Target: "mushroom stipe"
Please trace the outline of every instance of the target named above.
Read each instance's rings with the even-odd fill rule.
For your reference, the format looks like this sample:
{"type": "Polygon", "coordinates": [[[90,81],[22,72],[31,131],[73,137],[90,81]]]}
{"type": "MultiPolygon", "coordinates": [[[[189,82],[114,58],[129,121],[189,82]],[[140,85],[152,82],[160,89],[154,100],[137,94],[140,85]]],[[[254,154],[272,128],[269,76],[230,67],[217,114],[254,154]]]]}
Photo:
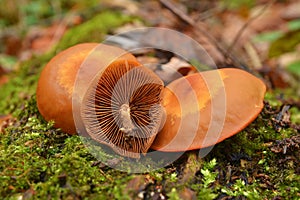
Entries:
{"type": "Polygon", "coordinates": [[[137,158],[146,153],[150,148],[159,151],[176,152],[204,148],[218,143],[242,130],[256,118],[263,108],[263,102],[266,86],[261,80],[249,73],[238,69],[228,68],[208,71],[188,75],[175,80],[165,87],[160,79],[156,74],[140,64],[133,55],[119,48],[97,43],[87,43],[75,45],[56,55],[45,67],[40,76],[37,89],[37,103],[39,111],[47,121],[54,120],[55,126],[70,134],[75,134],[76,130],[72,110],[72,97],[77,73],[81,65],[91,52],[99,45],[108,51],[99,51],[99,59],[96,63],[104,59],[112,58],[122,52],[123,56],[116,59],[100,72],[94,72],[96,77],[84,92],[80,113],[84,128],[90,137],[100,143],[107,145],[120,155],[137,158]]]}

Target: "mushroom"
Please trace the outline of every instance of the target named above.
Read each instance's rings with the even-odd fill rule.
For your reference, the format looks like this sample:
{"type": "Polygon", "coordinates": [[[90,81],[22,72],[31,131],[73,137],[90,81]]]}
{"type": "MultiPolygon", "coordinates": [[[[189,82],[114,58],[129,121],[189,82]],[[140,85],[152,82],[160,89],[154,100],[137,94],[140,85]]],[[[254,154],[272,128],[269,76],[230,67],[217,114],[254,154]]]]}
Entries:
{"type": "Polygon", "coordinates": [[[56,55],[46,66],[42,72],[38,83],[37,92],[37,103],[39,111],[47,121],[54,120],[55,126],[70,134],[75,134],[76,132],[72,110],[72,95],[74,91],[74,86],[77,73],[80,69],[85,59],[91,59],[85,62],[89,65],[100,65],[104,63],[111,63],[100,71],[93,72],[93,66],[88,66],[92,73],[97,75],[90,84],[88,79],[84,83],[89,90],[83,91],[82,110],[81,117],[87,133],[90,137],[113,148],[119,154],[131,157],[139,157],[140,153],[146,153],[153,141],[160,125],[162,114],[160,105],[161,101],[161,92],[163,88],[163,84],[159,77],[153,72],[138,63],[134,56],[118,48],[101,44],[101,48],[95,48],[100,44],[92,43],[87,43],[74,46],[56,55]],[[121,54],[125,54],[113,61],[109,60],[121,54]]]}
{"type": "Polygon", "coordinates": [[[133,55],[119,48],[102,44],[88,43],[74,46],[56,55],[44,68],[39,79],[37,90],[37,103],[39,111],[47,121],[54,120],[55,126],[70,134],[83,130],[94,140],[110,147],[120,155],[136,158],[145,153],[150,149],[169,152],[176,152],[203,148],[214,145],[239,132],[254,120],[263,108],[263,100],[266,88],[262,81],[249,73],[242,70],[230,68],[209,71],[191,74],[173,81],[165,87],[161,79],[153,72],[140,64],[133,55]],[[74,116],[81,121],[74,125],[74,116]],[[84,74],[78,82],[78,75],[84,74]],[[93,77],[89,81],[87,77],[93,77]],[[74,90],[75,85],[79,87],[74,90]]]}
{"type": "MultiPolygon", "coordinates": [[[[55,123],[54,127],[60,128],[64,131],[70,134],[75,134],[76,132],[72,111],[72,95],[77,73],[81,65],[87,56],[93,51],[97,50],[98,43],[85,43],[83,44],[79,44],[62,51],[50,60],[41,73],[38,83],[36,94],[37,98],[37,104],[40,114],[48,121],[53,120],[55,123]]],[[[102,51],[98,52],[100,59],[113,59],[115,55],[119,55],[122,51],[124,55],[120,59],[124,59],[136,61],[135,57],[132,55],[119,48],[101,44],[109,50],[106,52],[102,51]]]]}
{"type": "Polygon", "coordinates": [[[87,133],[95,140],[111,147],[117,153],[130,157],[140,157],[140,153],[146,153],[151,145],[159,129],[162,117],[161,98],[161,92],[163,88],[163,83],[157,75],[145,67],[134,61],[124,60],[114,62],[110,65],[93,81],[85,94],[82,102],[81,117],[87,133]]]}
{"type": "Polygon", "coordinates": [[[162,104],[166,113],[166,120],[162,129],[157,135],[150,149],[162,151],[173,152],[191,150],[203,148],[214,145],[234,135],[243,129],[255,119],[261,111],[263,107],[263,101],[266,88],[265,84],[259,79],[247,72],[239,69],[229,68],[209,71],[189,75],[176,80],[170,83],[163,92],[162,99],[162,104]]]}

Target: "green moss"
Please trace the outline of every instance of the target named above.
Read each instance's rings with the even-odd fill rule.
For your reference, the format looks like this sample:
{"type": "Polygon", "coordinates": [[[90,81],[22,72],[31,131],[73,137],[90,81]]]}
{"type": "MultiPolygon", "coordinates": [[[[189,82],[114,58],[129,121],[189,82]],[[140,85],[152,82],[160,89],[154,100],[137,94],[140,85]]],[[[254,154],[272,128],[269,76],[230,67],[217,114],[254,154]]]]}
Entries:
{"type": "Polygon", "coordinates": [[[281,105],[282,105],[283,100],[292,100],[296,101],[299,99],[299,95],[298,88],[299,90],[299,86],[298,84],[293,87],[291,87],[284,89],[277,89],[270,91],[267,92],[265,96],[265,100],[273,107],[277,107],[281,105]]]}
{"type": "Polygon", "coordinates": [[[290,109],[291,117],[291,121],[292,123],[300,125],[300,111],[297,107],[293,107],[290,109]]]}
{"type": "Polygon", "coordinates": [[[56,49],[60,51],[74,45],[79,43],[90,42],[98,42],[98,43],[102,41],[104,36],[110,31],[117,27],[118,27],[125,23],[131,22],[134,18],[127,16],[114,12],[110,12],[106,11],[108,12],[103,12],[97,15],[88,21],[67,31],[62,38],[59,44],[56,49]]]}
{"type": "MultiPolygon", "coordinates": [[[[98,164],[95,158],[85,146],[79,136],[69,136],[54,128],[52,123],[45,122],[36,109],[35,95],[23,102],[23,106],[18,108],[15,112],[19,120],[15,125],[8,128],[0,137],[1,144],[0,169],[1,173],[0,182],[0,196],[18,198],[27,192],[34,191],[33,198],[38,199],[51,198],[55,199],[82,198],[101,198],[128,199],[139,194],[139,190],[130,192],[125,188],[129,181],[138,176],[118,171],[98,164]]],[[[296,161],[281,161],[286,159],[285,155],[272,152],[269,144],[296,134],[295,130],[288,128],[283,128],[280,132],[276,132],[270,122],[272,115],[264,111],[249,127],[235,136],[217,145],[210,154],[200,161],[196,156],[198,152],[185,154],[187,159],[183,157],[178,161],[167,167],[145,174],[149,181],[143,184],[147,185],[143,188],[144,195],[149,197],[153,194],[160,195],[174,199],[178,199],[183,188],[189,188],[200,199],[214,199],[221,196],[240,197],[255,199],[258,194],[263,198],[273,198],[277,196],[283,197],[287,196],[292,199],[299,194],[299,175],[297,171],[296,161]],[[254,174],[265,174],[272,186],[268,189],[264,180],[254,174]]],[[[101,151],[101,156],[107,160],[111,157],[101,151]]],[[[272,108],[275,110],[281,106],[278,101],[277,108],[272,108]]],[[[121,161],[126,165],[126,159],[121,161]]]]}
{"type": "Polygon", "coordinates": [[[300,30],[295,30],[287,33],[273,42],[270,47],[269,50],[269,56],[270,58],[279,56],[287,52],[289,52],[294,51],[296,46],[300,43],[300,30]]]}
{"type": "Polygon", "coordinates": [[[127,195],[123,193],[123,185],[132,177],[113,170],[108,169],[105,173],[98,166],[93,164],[96,160],[89,152],[89,151],[83,144],[79,136],[69,136],[52,127],[53,123],[46,123],[37,112],[35,104],[35,99],[34,97],[29,100],[24,108],[19,111],[20,122],[14,126],[7,129],[0,137],[1,142],[0,149],[1,154],[0,161],[0,169],[1,173],[0,182],[0,196],[5,197],[18,193],[22,193],[31,189],[35,192],[34,198],[39,199],[51,198],[55,199],[62,198],[64,199],[72,196],[83,197],[87,198],[96,194],[106,196],[113,198],[127,195]]]}
{"type": "Polygon", "coordinates": [[[9,82],[1,86],[0,99],[1,99],[0,104],[0,114],[7,114],[12,113],[24,105],[24,104],[31,96],[35,94],[36,87],[38,80],[39,74],[41,70],[45,65],[52,57],[54,54],[50,52],[40,56],[36,56],[29,60],[18,64],[17,70],[10,74],[9,78],[9,82]]]}
{"type": "Polygon", "coordinates": [[[251,0],[243,0],[239,1],[235,0],[231,1],[225,0],[221,0],[220,2],[222,7],[223,7],[230,10],[238,10],[244,8],[248,8],[248,9],[252,7],[254,4],[255,3],[251,0]]]}

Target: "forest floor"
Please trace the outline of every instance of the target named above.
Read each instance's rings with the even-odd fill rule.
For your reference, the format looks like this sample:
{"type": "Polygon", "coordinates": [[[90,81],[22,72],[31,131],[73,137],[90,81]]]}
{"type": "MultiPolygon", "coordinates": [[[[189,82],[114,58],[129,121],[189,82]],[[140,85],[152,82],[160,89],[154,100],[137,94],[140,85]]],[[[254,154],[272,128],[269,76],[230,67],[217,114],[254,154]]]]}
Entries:
{"type": "MultiPolygon", "coordinates": [[[[300,1],[251,1],[247,0],[193,1],[182,0],[176,1],[120,1],[116,0],[70,1],[61,0],[51,3],[47,1],[24,1],[22,5],[16,0],[11,1],[3,0],[6,7],[0,6],[0,170],[0,199],[223,199],[300,199],[300,74],[300,1]],[[175,162],[162,168],[138,174],[118,170],[111,166],[129,161],[121,157],[112,158],[108,155],[103,155],[110,166],[105,165],[94,157],[78,135],[69,135],[53,127],[53,122],[46,122],[40,114],[36,104],[36,89],[40,72],[48,61],[59,52],[76,44],[88,42],[101,42],[109,36],[140,27],[164,27],[186,34],[202,45],[219,68],[233,67],[247,70],[261,78],[267,86],[263,110],[255,120],[244,130],[216,145],[207,156],[200,158],[197,151],[187,151],[175,162]]],[[[168,52],[152,51],[135,55],[149,62],[168,63],[175,55],[168,52]]],[[[162,38],[163,45],[179,48],[185,45],[175,38],[173,44],[168,43],[166,38],[162,38]]],[[[146,169],[148,165],[140,165],[146,169]]]]}

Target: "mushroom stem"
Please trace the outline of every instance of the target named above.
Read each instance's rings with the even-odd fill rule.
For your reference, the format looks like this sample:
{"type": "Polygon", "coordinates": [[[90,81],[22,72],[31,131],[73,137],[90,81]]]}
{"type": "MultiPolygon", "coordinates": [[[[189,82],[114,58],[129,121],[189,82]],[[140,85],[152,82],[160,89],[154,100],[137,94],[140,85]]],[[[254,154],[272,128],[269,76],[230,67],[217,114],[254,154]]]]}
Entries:
{"type": "Polygon", "coordinates": [[[131,134],[132,130],[136,129],[132,121],[130,113],[130,106],[127,104],[122,104],[119,111],[121,122],[121,126],[120,131],[126,132],[125,133],[129,136],[133,136],[133,134],[131,134]]]}

